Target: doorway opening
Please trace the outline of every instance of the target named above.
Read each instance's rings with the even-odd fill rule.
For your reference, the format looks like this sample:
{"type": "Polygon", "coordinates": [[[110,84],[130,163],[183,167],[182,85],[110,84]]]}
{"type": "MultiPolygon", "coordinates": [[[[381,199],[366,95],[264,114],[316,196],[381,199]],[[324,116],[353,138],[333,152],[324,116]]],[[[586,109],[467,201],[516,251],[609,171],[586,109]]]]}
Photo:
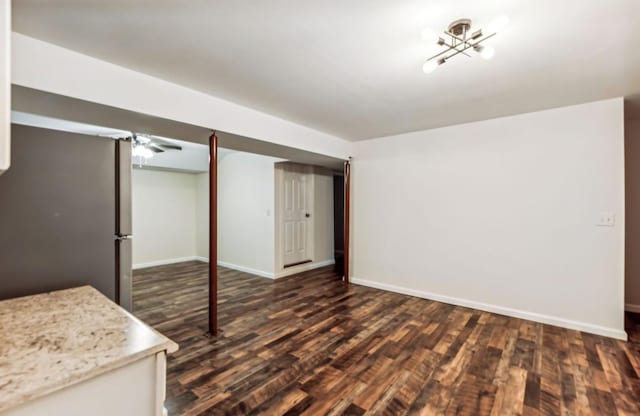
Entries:
{"type": "Polygon", "coordinates": [[[335,242],[334,215],[333,172],[331,168],[291,162],[281,162],[275,164],[275,276],[282,277],[303,271],[335,264],[334,248],[335,242]]]}
{"type": "MultiPolygon", "coordinates": [[[[218,235],[218,208],[221,200],[218,194],[220,160],[224,158],[224,149],[276,158],[271,167],[271,187],[275,195],[275,163],[279,162],[311,166],[314,175],[321,176],[323,181],[333,185],[333,174],[342,172],[344,160],[299,149],[223,132],[212,134],[209,128],[169,120],[18,86],[13,86],[12,91],[14,111],[36,115],[56,121],[64,121],[69,131],[82,134],[122,139],[132,136],[131,132],[151,140],[158,138],[162,141],[181,140],[187,143],[177,144],[186,150],[187,144],[200,145],[207,168],[199,172],[177,172],[174,166],[152,167],[147,164],[132,170],[132,165],[128,165],[126,170],[131,174],[130,182],[139,179],[158,182],[160,187],[169,184],[172,176],[195,175],[196,190],[206,187],[204,208],[179,208],[185,198],[177,196],[149,205],[149,197],[130,204],[142,210],[133,219],[133,229],[145,223],[155,231],[156,253],[179,241],[179,232],[188,229],[201,236],[190,247],[196,246],[196,252],[172,255],[170,259],[192,261],[195,267],[187,266],[172,277],[166,276],[166,285],[159,289],[157,296],[171,296],[170,307],[163,308],[163,313],[153,313],[146,318],[153,326],[166,320],[187,319],[198,327],[215,334],[217,329],[219,249],[218,243],[222,237],[218,235]],[[208,217],[209,226],[184,224],[184,217],[193,217],[208,217]],[[189,274],[200,276],[205,284],[193,286],[182,278],[189,274]],[[172,307],[184,301],[194,307],[188,313],[172,307]],[[199,244],[200,239],[209,242],[206,254],[197,248],[207,244],[199,244]],[[176,293],[175,287],[183,287],[189,294],[176,293]],[[189,295],[200,294],[196,303],[189,295]],[[211,260],[208,265],[202,262],[211,260]]],[[[275,255],[275,198],[272,206],[262,210],[263,216],[269,217],[274,231],[270,257],[274,265],[271,273],[273,280],[314,266],[320,261],[336,262],[336,244],[335,205],[323,210],[335,218],[322,227],[314,227],[309,236],[314,235],[314,241],[304,246],[304,252],[299,261],[286,262],[288,267],[284,269],[285,259],[275,255]],[[326,259],[316,254],[316,248],[324,244],[315,244],[318,234],[325,234],[329,254],[326,259]],[[282,258],[282,269],[274,267],[278,258],[282,258]]],[[[149,258],[145,260],[132,256],[144,252],[134,248],[128,259],[123,254],[118,265],[113,254],[95,253],[109,257],[118,270],[112,274],[108,284],[115,287],[107,295],[126,306],[122,292],[132,288],[139,270],[146,270],[138,267],[132,279],[126,279],[127,273],[131,274],[132,263],[138,266],[168,259],[149,258]]],[[[143,229],[115,236],[126,237],[133,233],[132,240],[123,238],[123,247],[136,245],[136,239],[144,235],[143,229]]],[[[315,206],[307,205],[314,210],[305,213],[305,220],[313,221],[320,217],[315,206]]],[[[150,285],[155,285],[157,277],[164,274],[160,272],[147,274],[150,285]]],[[[127,205],[126,186],[117,204],[127,205]]],[[[334,189],[327,186],[326,197],[333,203],[334,189]]],[[[343,251],[345,260],[348,256],[348,244],[343,251]]],[[[157,300],[150,295],[147,301],[151,304],[157,300]]],[[[348,231],[348,216],[343,229],[348,231]]],[[[111,245],[118,244],[111,235],[111,245]]],[[[158,162],[161,157],[154,155],[153,159],[158,162]]],[[[129,191],[129,200],[136,195],[129,191]]],[[[135,313],[135,293],[132,306],[135,313]]],[[[192,179],[177,182],[194,182],[192,179]]],[[[305,235],[299,228],[298,235],[305,235]]],[[[345,267],[344,276],[349,277],[345,267]]],[[[124,145],[123,149],[134,150],[124,145]]],[[[92,273],[88,268],[84,274],[92,273]]]]}

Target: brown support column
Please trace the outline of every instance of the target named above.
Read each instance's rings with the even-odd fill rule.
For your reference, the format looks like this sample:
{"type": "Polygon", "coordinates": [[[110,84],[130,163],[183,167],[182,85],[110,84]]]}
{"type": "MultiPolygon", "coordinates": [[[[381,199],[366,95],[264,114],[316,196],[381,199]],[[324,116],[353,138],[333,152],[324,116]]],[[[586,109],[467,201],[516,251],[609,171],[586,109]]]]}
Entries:
{"type": "Polygon", "coordinates": [[[209,138],[210,155],[209,168],[209,333],[214,336],[217,335],[217,283],[218,279],[217,270],[217,168],[218,146],[218,139],[215,132],[209,138]]]}
{"type": "Polygon", "coordinates": [[[344,166],[344,274],[343,279],[345,283],[349,284],[349,273],[350,251],[350,161],[345,161],[344,166]]]}

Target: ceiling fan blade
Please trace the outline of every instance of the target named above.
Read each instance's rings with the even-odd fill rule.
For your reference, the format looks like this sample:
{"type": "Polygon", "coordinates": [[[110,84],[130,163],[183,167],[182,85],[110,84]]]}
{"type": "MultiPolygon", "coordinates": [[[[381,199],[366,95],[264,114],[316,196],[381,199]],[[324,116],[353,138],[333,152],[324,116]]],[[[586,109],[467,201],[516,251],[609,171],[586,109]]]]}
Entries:
{"type": "Polygon", "coordinates": [[[153,152],[158,153],[165,152],[165,150],[157,145],[153,143],[149,143],[146,147],[153,151],[153,152]]]}
{"type": "Polygon", "coordinates": [[[159,143],[156,145],[165,149],[178,150],[182,150],[182,146],[171,144],[163,144],[159,143]]]}
{"type": "Polygon", "coordinates": [[[157,138],[152,138],[152,143],[157,146],[161,147],[165,149],[178,150],[182,150],[182,146],[157,138]]]}

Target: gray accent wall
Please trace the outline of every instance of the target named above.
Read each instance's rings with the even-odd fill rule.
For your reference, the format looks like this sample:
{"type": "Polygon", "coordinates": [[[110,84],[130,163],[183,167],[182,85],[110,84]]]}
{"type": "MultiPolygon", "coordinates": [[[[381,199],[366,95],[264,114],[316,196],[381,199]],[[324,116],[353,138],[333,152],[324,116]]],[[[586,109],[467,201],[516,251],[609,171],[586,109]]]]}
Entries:
{"type": "Polygon", "coordinates": [[[116,286],[114,233],[115,229],[115,147],[112,139],[95,137],[25,126],[12,125],[12,164],[10,169],[0,177],[0,299],[10,298],[83,285],[92,285],[113,300],[115,297],[116,286]]]}

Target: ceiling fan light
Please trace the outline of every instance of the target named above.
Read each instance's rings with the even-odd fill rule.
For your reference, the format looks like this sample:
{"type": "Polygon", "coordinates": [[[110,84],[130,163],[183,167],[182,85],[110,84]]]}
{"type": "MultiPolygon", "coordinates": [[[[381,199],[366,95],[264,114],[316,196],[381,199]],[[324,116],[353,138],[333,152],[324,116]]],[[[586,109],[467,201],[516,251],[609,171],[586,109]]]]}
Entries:
{"type": "Polygon", "coordinates": [[[426,62],[425,62],[422,68],[424,73],[428,74],[434,71],[439,65],[438,61],[434,60],[430,60],[426,62]]]}
{"type": "Polygon", "coordinates": [[[142,150],[143,146],[141,146],[137,145],[139,146],[134,146],[132,150],[132,156],[137,157],[141,157],[142,155],[142,150]]]}
{"type": "Polygon", "coordinates": [[[153,151],[143,145],[137,145],[133,147],[132,152],[132,156],[134,157],[138,157],[148,159],[153,157],[154,155],[153,151]]]}
{"type": "Polygon", "coordinates": [[[509,22],[509,18],[505,15],[502,15],[492,20],[487,27],[487,32],[490,34],[497,33],[505,29],[509,22]]]}

